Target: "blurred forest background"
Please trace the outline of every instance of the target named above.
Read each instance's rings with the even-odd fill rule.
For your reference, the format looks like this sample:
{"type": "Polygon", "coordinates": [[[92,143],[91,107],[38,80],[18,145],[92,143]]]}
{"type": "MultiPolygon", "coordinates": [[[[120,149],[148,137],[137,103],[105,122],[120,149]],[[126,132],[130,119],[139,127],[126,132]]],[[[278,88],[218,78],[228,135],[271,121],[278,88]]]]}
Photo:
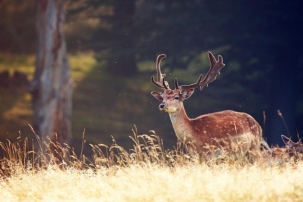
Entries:
{"type": "MultiPolygon", "coordinates": [[[[191,118],[206,113],[229,109],[249,113],[259,122],[264,131],[264,136],[271,145],[282,144],[280,134],[291,136],[293,140],[297,140],[298,136],[303,134],[303,22],[303,8],[299,0],[289,1],[264,0],[247,1],[239,0],[231,1],[190,0],[186,1],[178,0],[94,0],[78,1],[66,0],[65,5],[65,35],[74,84],[72,126],[73,144],[76,148],[81,142],[82,134],[85,127],[85,139],[91,143],[111,143],[112,135],[120,145],[133,145],[129,137],[134,123],[138,128],[140,134],[154,130],[164,141],[165,148],[169,148],[177,142],[168,115],[158,110],[159,102],[150,95],[151,91],[157,90],[150,82],[151,75],[155,75],[155,61],[158,54],[165,53],[168,57],[162,61],[163,72],[167,74],[166,78],[171,84],[176,76],[182,84],[195,82],[201,73],[205,75],[209,67],[206,51],[212,51],[214,55],[222,55],[226,64],[217,80],[201,91],[196,90],[195,94],[185,102],[186,111],[191,118]],[[278,114],[277,109],[283,114],[285,124],[278,114]]],[[[32,98],[27,88],[28,82],[32,79],[35,70],[36,44],[37,37],[35,32],[36,14],[36,1],[0,0],[0,140],[15,140],[19,134],[35,139],[28,125],[32,123],[32,98]]]]}

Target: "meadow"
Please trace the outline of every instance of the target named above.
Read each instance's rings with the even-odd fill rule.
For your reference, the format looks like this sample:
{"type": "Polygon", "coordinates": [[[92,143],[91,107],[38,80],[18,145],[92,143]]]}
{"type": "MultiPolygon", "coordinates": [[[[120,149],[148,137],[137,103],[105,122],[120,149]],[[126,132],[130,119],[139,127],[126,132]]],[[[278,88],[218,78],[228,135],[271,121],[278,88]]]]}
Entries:
{"type": "Polygon", "coordinates": [[[242,156],[236,156],[225,153],[216,158],[191,158],[184,150],[181,143],[177,144],[174,150],[163,150],[162,141],[152,130],[150,134],[138,135],[135,127],[134,135],[130,137],[134,144],[128,151],[114,142],[110,147],[103,144],[90,145],[93,152],[92,158],[82,154],[76,155],[74,151],[66,145],[60,145],[50,142],[44,142],[44,150],[41,142],[35,151],[29,149],[27,139],[14,142],[0,143],[1,150],[5,153],[4,158],[0,159],[1,165],[0,173],[1,200],[6,201],[302,201],[303,191],[303,167],[302,154],[297,154],[290,156],[285,152],[273,156],[265,152],[242,156]],[[50,145],[54,145],[60,156],[60,162],[57,161],[50,151],[50,145]]]}
{"type": "MultiPolygon", "coordinates": [[[[1,201],[302,201],[303,195],[303,167],[302,154],[289,155],[286,151],[282,150],[275,155],[263,152],[240,156],[224,153],[220,156],[215,158],[202,157],[194,158],[188,155],[182,144],[176,141],[174,134],[168,134],[165,140],[165,133],[159,128],[160,124],[171,130],[171,125],[168,119],[161,119],[155,110],[158,104],[150,96],[151,86],[147,81],[154,70],[154,62],[139,64],[141,74],[130,80],[107,75],[93,57],[93,53],[82,53],[69,55],[75,85],[73,119],[73,134],[74,142],[69,145],[61,145],[48,141],[40,140],[30,126],[32,116],[31,103],[31,97],[25,87],[16,89],[13,85],[6,88],[0,88],[1,97],[0,116],[0,173],[1,201]],[[145,131],[155,128],[160,137],[153,130],[146,134],[139,133],[136,127],[131,132],[131,126],[135,123],[145,131]],[[171,149],[167,149],[167,142],[170,141],[171,149]],[[110,89],[103,86],[111,86],[110,89]]],[[[30,80],[34,71],[34,56],[17,56],[0,54],[0,71],[8,70],[11,75],[17,70],[26,74],[30,80]]],[[[210,102],[211,98],[202,101],[210,102]]]]}

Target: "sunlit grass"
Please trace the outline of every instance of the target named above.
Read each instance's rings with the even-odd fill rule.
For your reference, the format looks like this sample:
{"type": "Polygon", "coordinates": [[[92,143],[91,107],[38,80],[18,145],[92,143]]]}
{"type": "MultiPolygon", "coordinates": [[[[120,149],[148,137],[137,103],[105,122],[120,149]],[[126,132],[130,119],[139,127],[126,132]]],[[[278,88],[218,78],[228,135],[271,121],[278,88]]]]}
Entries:
{"type": "Polygon", "coordinates": [[[27,75],[29,80],[33,78],[34,68],[35,60],[35,56],[33,55],[16,55],[5,53],[1,53],[0,56],[0,72],[5,71],[9,71],[9,72],[11,76],[14,72],[15,71],[21,71],[21,72],[26,74],[27,75]]]}
{"type": "Polygon", "coordinates": [[[148,135],[139,135],[135,127],[134,134],[131,138],[134,144],[131,149],[126,149],[116,144],[114,140],[111,146],[102,144],[90,145],[93,152],[92,157],[76,154],[66,145],[60,145],[50,142],[45,142],[45,150],[41,149],[42,142],[38,139],[39,144],[33,153],[29,147],[26,139],[19,138],[17,142],[0,143],[0,149],[5,155],[0,161],[1,165],[0,172],[1,200],[6,201],[144,201],[301,201],[303,193],[303,169],[302,154],[296,154],[292,157],[284,153],[287,158],[273,157],[267,153],[253,154],[255,156],[252,161],[247,155],[240,158],[235,158],[231,155],[226,153],[217,158],[191,158],[183,149],[182,145],[178,144],[174,150],[164,150],[160,138],[152,132],[148,135]],[[51,144],[60,155],[59,162],[50,151],[51,144]]]}
{"type": "Polygon", "coordinates": [[[88,52],[86,53],[77,53],[70,55],[69,56],[69,60],[71,67],[71,71],[72,77],[74,81],[75,85],[76,85],[87,76],[88,73],[93,69],[97,62],[96,63],[93,52],[88,52]]]}
{"type": "Polygon", "coordinates": [[[196,165],[190,165],[176,168],[172,170],[168,167],[160,167],[156,165],[150,165],[142,166],[134,165],[124,168],[117,168],[116,170],[103,168],[96,171],[90,170],[82,171],[71,168],[64,171],[50,168],[51,169],[41,171],[35,174],[23,174],[9,178],[7,181],[1,181],[1,198],[5,201],[241,201],[299,201],[302,199],[303,189],[302,185],[303,179],[302,173],[303,169],[303,164],[299,163],[295,169],[291,166],[280,168],[277,167],[265,169],[255,166],[250,167],[238,168],[225,165],[217,166],[211,169],[206,164],[196,165]]]}

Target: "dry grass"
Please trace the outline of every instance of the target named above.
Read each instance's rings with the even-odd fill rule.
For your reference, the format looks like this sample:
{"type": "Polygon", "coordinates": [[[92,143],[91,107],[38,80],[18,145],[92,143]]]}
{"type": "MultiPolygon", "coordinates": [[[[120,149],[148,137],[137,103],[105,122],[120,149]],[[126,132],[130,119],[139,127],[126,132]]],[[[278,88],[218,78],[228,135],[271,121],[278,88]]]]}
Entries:
{"type": "Polygon", "coordinates": [[[303,194],[303,165],[301,153],[291,157],[280,149],[274,157],[266,153],[254,154],[241,157],[223,153],[220,157],[210,159],[206,158],[194,159],[185,153],[180,142],[173,151],[164,150],[160,138],[151,131],[151,135],[138,135],[135,127],[133,139],[134,147],[128,151],[116,144],[114,140],[111,146],[101,145],[91,145],[94,155],[89,159],[82,154],[78,156],[66,145],[60,145],[52,142],[44,143],[37,137],[36,148],[32,148],[26,139],[19,138],[15,143],[8,142],[0,144],[1,149],[4,155],[1,161],[1,176],[0,181],[2,201],[301,201],[303,194]],[[54,156],[50,149],[55,148],[55,156],[59,156],[60,162],[54,156]]]}
{"type": "Polygon", "coordinates": [[[278,167],[272,167],[262,168],[256,165],[250,166],[244,166],[240,168],[224,164],[218,165],[211,167],[205,164],[199,164],[183,166],[172,168],[155,165],[133,165],[126,167],[118,167],[109,169],[104,167],[94,171],[90,169],[83,171],[74,168],[70,168],[64,171],[50,167],[35,174],[31,173],[25,173],[11,177],[5,181],[1,181],[1,197],[3,201],[297,201],[302,200],[303,189],[302,185],[303,179],[302,173],[303,169],[303,164],[299,162],[296,166],[288,165],[282,168],[278,167]]]}

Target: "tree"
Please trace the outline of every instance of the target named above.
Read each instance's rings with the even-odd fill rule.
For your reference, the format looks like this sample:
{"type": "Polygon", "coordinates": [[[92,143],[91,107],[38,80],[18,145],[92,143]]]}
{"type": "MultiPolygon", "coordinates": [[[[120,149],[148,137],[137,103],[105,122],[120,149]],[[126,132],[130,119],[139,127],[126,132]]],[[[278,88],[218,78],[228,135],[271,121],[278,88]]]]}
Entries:
{"type": "Polygon", "coordinates": [[[33,99],[34,119],[34,130],[45,140],[48,135],[52,141],[62,143],[68,143],[71,138],[71,123],[70,121],[72,109],[72,93],[73,85],[70,73],[70,68],[67,56],[66,47],[63,29],[63,24],[65,19],[64,12],[64,0],[39,0],[36,4],[37,12],[36,27],[37,39],[36,70],[32,81],[30,87],[33,99]]]}

